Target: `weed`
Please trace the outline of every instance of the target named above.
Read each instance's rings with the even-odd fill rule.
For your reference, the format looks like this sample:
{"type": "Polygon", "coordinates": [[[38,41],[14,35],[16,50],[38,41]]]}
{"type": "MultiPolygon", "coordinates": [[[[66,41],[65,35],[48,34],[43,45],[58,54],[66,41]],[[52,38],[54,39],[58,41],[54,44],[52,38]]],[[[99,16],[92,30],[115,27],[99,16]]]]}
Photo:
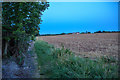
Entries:
{"type": "Polygon", "coordinates": [[[40,67],[40,73],[45,75],[46,77],[51,78],[117,78],[118,76],[118,65],[116,64],[111,64],[109,63],[114,61],[114,59],[110,58],[110,60],[106,59],[107,58],[97,59],[97,61],[92,60],[88,58],[84,58],[76,56],[68,49],[63,48],[65,47],[55,49],[54,47],[43,41],[36,41],[35,44],[35,50],[37,54],[38,58],[38,63],[40,67]]]}
{"type": "Polygon", "coordinates": [[[108,63],[114,63],[118,61],[114,58],[115,57],[110,56],[102,56],[101,59],[103,62],[108,63]]]}

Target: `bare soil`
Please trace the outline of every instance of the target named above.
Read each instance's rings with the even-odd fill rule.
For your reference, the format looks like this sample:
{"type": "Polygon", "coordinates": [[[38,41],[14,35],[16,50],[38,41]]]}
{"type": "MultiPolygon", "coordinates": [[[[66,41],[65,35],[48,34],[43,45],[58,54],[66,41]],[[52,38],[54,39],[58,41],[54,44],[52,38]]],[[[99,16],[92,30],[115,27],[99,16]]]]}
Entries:
{"type": "Polygon", "coordinates": [[[118,46],[120,43],[118,43],[118,34],[120,33],[96,33],[92,34],[77,34],[65,35],[49,36],[41,36],[36,38],[42,40],[43,40],[49,43],[50,44],[54,45],[56,48],[60,48],[63,44],[65,48],[69,49],[75,53],[77,55],[81,55],[87,57],[97,57],[105,55],[110,56],[118,57],[118,46]]]}
{"type": "Polygon", "coordinates": [[[11,58],[2,59],[2,76],[3,80],[5,78],[40,78],[40,76],[38,68],[38,64],[36,58],[37,60],[37,55],[35,53],[33,49],[34,49],[34,42],[33,42],[29,45],[31,45],[28,50],[28,53],[24,55],[26,56],[24,60],[24,64],[21,66],[20,66],[16,63],[16,59],[13,55],[11,58]]]}

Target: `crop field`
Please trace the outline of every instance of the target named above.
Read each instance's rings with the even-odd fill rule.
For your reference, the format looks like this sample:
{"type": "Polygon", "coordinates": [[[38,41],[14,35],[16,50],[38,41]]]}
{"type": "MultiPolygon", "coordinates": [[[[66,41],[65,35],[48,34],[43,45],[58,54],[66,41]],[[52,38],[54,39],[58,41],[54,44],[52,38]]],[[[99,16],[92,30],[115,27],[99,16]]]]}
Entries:
{"type": "Polygon", "coordinates": [[[53,36],[41,36],[36,38],[35,45],[35,51],[37,55],[37,59],[40,72],[40,76],[41,74],[44,79],[44,77],[49,78],[118,78],[118,59],[117,61],[118,55],[118,34],[110,33],[102,33],[98,34],[77,34],[53,36]]]}
{"type": "Polygon", "coordinates": [[[103,55],[115,57],[117,58],[118,54],[118,46],[120,43],[118,43],[118,34],[120,33],[96,33],[92,34],[75,34],[65,35],[49,36],[41,36],[36,38],[47,42],[48,42],[48,43],[53,45],[57,48],[59,48],[63,46],[68,49],[70,49],[73,53],[74,51],[75,55],[81,55],[81,56],[93,58],[103,56],[103,55]]]}

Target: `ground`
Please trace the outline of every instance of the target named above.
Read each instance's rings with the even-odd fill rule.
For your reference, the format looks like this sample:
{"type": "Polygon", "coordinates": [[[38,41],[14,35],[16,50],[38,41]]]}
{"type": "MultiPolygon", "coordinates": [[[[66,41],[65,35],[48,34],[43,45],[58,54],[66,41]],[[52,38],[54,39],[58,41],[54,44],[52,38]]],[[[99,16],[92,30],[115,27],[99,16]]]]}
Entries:
{"type": "Polygon", "coordinates": [[[19,66],[16,62],[16,59],[13,57],[5,59],[2,60],[2,78],[40,78],[39,71],[37,67],[37,63],[36,58],[37,58],[36,54],[35,54],[33,49],[34,45],[34,43],[31,43],[31,45],[28,50],[28,54],[25,54],[26,58],[25,56],[25,60],[23,66],[19,66]]]}
{"type": "MultiPolygon", "coordinates": [[[[81,56],[93,58],[98,57],[104,55],[113,56],[117,58],[118,56],[118,46],[120,43],[118,43],[118,33],[98,33],[94,34],[75,34],[67,35],[51,36],[42,36],[35,38],[38,40],[43,40],[49,43],[49,44],[53,44],[56,48],[60,48],[62,46],[69,49],[77,55],[81,55],[81,56]]],[[[31,45],[28,50],[28,54],[25,54],[25,61],[23,66],[19,66],[15,61],[16,61],[14,57],[12,57],[8,59],[3,59],[2,62],[2,77],[5,78],[40,78],[40,76],[38,68],[38,64],[36,59],[37,57],[33,49],[34,47],[34,42],[29,45],[31,45]]]]}
{"type": "Polygon", "coordinates": [[[82,55],[88,57],[102,56],[105,55],[109,56],[113,56],[117,58],[118,56],[118,44],[119,46],[118,39],[118,33],[97,33],[93,34],[77,34],[65,35],[49,36],[41,36],[36,38],[42,40],[43,40],[49,43],[49,44],[53,44],[55,46],[59,48],[60,47],[63,45],[64,45],[64,47],[69,49],[75,53],[77,55],[82,55]]]}

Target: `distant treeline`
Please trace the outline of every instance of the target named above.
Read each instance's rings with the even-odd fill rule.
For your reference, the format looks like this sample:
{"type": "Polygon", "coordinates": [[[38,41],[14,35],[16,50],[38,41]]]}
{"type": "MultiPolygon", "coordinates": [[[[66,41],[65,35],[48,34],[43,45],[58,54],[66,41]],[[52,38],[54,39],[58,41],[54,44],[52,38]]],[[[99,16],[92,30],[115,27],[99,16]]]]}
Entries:
{"type": "Polygon", "coordinates": [[[59,34],[44,34],[39,36],[52,36],[61,35],[65,35],[67,33],[61,34],[63,33],[59,34]]]}
{"type": "Polygon", "coordinates": [[[97,32],[93,32],[96,33],[120,33],[120,31],[95,31],[97,32]]]}
{"type": "MultiPolygon", "coordinates": [[[[91,34],[91,32],[86,32],[88,31],[84,32],[80,32],[82,33],[78,32],[68,33],[54,34],[43,34],[39,36],[50,36],[63,35],[76,34],[91,34]]],[[[97,32],[92,32],[95,33],[120,33],[120,31],[95,31],[97,32]]]]}

